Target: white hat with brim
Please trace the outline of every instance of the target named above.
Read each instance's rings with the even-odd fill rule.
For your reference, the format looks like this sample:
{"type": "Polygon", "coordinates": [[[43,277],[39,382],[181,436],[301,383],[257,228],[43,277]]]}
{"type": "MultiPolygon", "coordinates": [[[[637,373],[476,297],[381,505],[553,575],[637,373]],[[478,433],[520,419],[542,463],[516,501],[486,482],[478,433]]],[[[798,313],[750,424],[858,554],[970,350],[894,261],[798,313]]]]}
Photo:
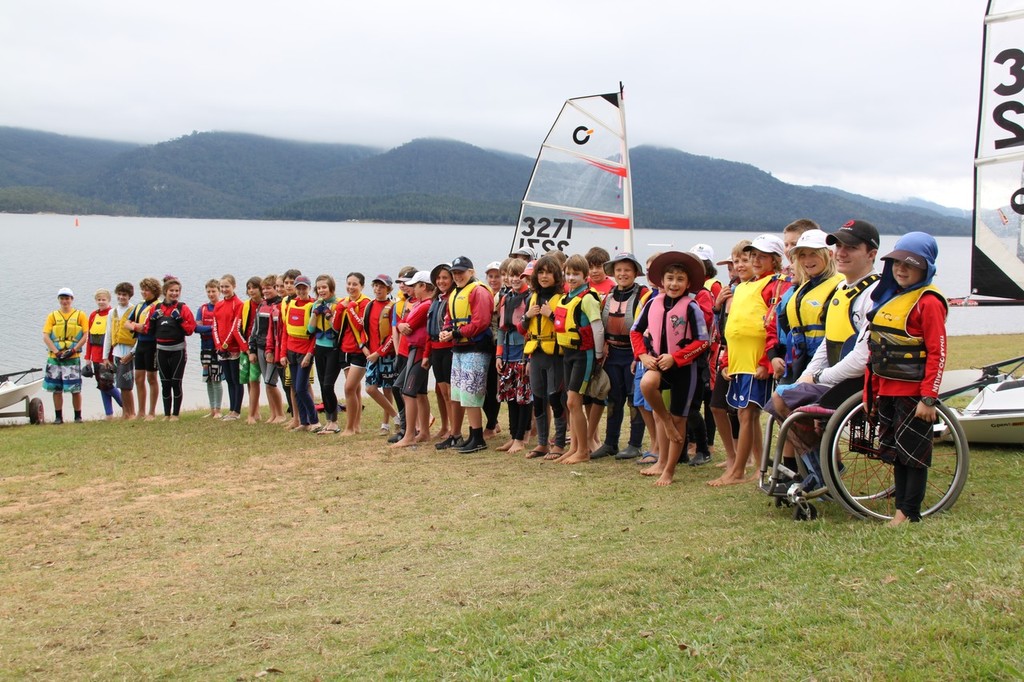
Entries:
{"type": "Polygon", "coordinates": [[[59,289],[57,296],[58,298],[63,296],[67,296],[73,298],[74,298],[73,290],[67,287],[64,287],[59,289]]]}
{"type": "Polygon", "coordinates": [[[635,267],[637,276],[642,276],[644,272],[641,264],[632,253],[623,251],[618,253],[610,260],[603,264],[603,269],[606,275],[613,276],[615,264],[624,261],[632,263],[635,267]]]}

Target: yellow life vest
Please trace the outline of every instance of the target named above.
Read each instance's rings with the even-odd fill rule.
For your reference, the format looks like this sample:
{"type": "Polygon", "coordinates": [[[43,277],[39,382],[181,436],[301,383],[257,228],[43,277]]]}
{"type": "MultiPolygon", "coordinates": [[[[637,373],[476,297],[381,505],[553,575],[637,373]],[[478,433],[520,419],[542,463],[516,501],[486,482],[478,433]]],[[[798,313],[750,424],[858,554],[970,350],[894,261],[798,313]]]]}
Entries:
{"type": "Polygon", "coordinates": [[[827,348],[827,359],[830,366],[834,366],[851,350],[857,339],[858,331],[853,322],[853,302],[872,284],[879,279],[878,273],[873,273],[850,287],[838,289],[831,299],[825,313],[825,341],[827,348]]]}
{"type": "Polygon", "coordinates": [[[108,318],[111,313],[101,314],[98,310],[92,320],[89,326],[89,342],[91,346],[103,347],[108,322],[108,318]]]}
{"type": "Polygon", "coordinates": [[[760,279],[739,284],[734,291],[725,332],[728,349],[728,373],[733,374],[754,374],[766,350],[765,346],[767,338],[765,323],[770,309],[762,296],[764,288],[776,279],[769,274],[760,279]]]}
{"type": "Polygon", "coordinates": [[[119,316],[115,307],[110,314],[111,336],[111,345],[133,345],[135,342],[136,334],[125,325],[132,313],[132,308],[126,309],[124,316],[119,316]]]}
{"type": "MultiPolygon", "coordinates": [[[[55,310],[50,314],[49,325],[51,329],[49,335],[51,340],[60,352],[74,347],[85,332],[82,322],[85,317],[83,312],[73,308],[66,318],[60,310],[55,310]]],[[[74,357],[78,356],[77,352],[74,357]]]]}
{"type": "Polygon", "coordinates": [[[875,310],[869,326],[868,346],[869,350],[869,361],[873,373],[881,377],[897,380],[917,382],[924,378],[926,355],[925,339],[910,334],[907,330],[907,323],[911,312],[924,294],[933,292],[946,304],[946,299],[935,286],[929,285],[896,296],[875,310]]]}
{"type": "Polygon", "coordinates": [[[829,300],[843,278],[839,273],[822,280],[813,286],[811,281],[806,282],[799,287],[788,300],[786,308],[786,315],[793,343],[805,349],[817,346],[825,335],[824,313],[829,300]]]}
{"type": "MultiPolygon", "coordinates": [[[[459,329],[469,323],[472,319],[470,298],[472,291],[481,286],[487,291],[489,295],[494,296],[488,287],[480,281],[474,279],[461,289],[455,288],[449,296],[448,303],[448,314],[455,328],[459,329]]],[[[489,326],[484,331],[472,338],[458,337],[455,342],[458,345],[472,344],[487,337],[491,331],[489,326]]]]}
{"type": "Polygon", "coordinates": [[[589,350],[594,348],[593,330],[590,326],[582,327],[581,305],[589,294],[600,304],[600,295],[592,289],[586,287],[578,294],[569,298],[568,294],[559,297],[555,306],[553,323],[557,344],[561,347],[582,350],[589,350]]]}
{"type": "Polygon", "coordinates": [[[290,300],[287,305],[285,317],[286,332],[289,337],[303,339],[310,337],[308,329],[312,309],[313,299],[302,303],[296,300],[290,300]]]}
{"type": "MultiPolygon", "coordinates": [[[[531,355],[539,348],[542,352],[548,355],[558,355],[558,348],[552,319],[539,314],[527,321],[527,330],[524,348],[524,354],[531,355]]],[[[542,304],[536,292],[532,292],[525,308],[529,309],[535,305],[542,304]]],[[[553,309],[561,295],[556,293],[546,302],[553,309]]]]}

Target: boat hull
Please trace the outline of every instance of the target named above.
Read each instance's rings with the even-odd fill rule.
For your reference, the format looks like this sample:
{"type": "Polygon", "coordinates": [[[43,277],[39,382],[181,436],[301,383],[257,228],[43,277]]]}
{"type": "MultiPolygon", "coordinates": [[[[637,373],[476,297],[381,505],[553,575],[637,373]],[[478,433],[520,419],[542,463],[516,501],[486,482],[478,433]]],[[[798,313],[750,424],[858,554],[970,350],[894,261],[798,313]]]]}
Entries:
{"type": "Polygon", "coordinates": [[[1020,446],[1024,441],[1024,380],[1013,380],[986,387],[961,411],[959,419],[969,443],[986,443],[1015,445],[1020,446]]]}
{"type": "Polygon", "coordinates": [[[43,380],[41,379],[24,384],[19,384],[11,382],[6,382],[0,385],[0,409],[4,409],[15,405],[32,396],[42,386],[43,380]]]}

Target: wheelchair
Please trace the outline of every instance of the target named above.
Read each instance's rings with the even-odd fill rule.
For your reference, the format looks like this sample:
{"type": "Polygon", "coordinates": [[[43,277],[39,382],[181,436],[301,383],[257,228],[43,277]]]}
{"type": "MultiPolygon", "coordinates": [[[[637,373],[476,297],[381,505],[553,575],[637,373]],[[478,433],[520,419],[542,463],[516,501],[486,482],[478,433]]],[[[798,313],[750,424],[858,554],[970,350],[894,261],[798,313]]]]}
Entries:
{"type": "MultiPolygon", "coordinates": [[[[814,502],[827,500],[837,502],[853,517],[888,521],[896,513],[892,467],[878,457],[878,428],[865,411],[861,394],[862,380],[853,378],[830,389],[818,404],[798,408],[780,423],[770,415],[765,429],[762,456],[757,487],[775,499],[776,507],[793,508],[793,520],[814,520],[819,514],[814,502]],[[783,454],[788,436],[794,428],[820,437],[819,448],[796,457],[797,471],[784,465],[783,454]]],[[[921,516],[928,516],[952,507],[966,483],[969,465],[969,446],[955,411],[940,402],[936,406],[937,420],[933,427],[933,454],[921,516]]]]}

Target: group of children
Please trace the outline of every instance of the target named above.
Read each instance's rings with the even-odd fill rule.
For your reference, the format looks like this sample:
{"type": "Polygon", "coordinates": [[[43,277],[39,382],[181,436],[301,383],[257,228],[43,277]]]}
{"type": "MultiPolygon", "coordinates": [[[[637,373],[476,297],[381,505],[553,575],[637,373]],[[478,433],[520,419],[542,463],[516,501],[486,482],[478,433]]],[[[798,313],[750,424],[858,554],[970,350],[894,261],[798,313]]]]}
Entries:
{"type": "MultiPolygon", "coordinates": [[[[782,413],[822,393],[793,388],[803,384],[826,386],[868,370],[872,401],[884,421],[891,410],[931,419],[943,359],[933,339],[944,336],[933,286],[935,241],[924,235],[890,253],[877,298],[873,263],[879,241],[874,226],[856,220],[827,235],[808,219],[788,225],[781,236],[767,234],[737,244],[728,260],[716,262],[709,245],[652,255],[647,262],[647,286],[638,282],[645,269],[632,254],[593,248],[584,255],[536,254],[526,247],[486,266],[481,279],[465,255],[427,270],[405,266],[394,280],[383,273],[371,279],[372,297],[364,293],[364,274],[349,272],[340,297],[334,277],[322,274],[312,281],[297,270],[248,280],[241,300],[231,274],[206,283],[207,301],[194,312],[179,300],[182,285],[174,276],[140,281],[142,302],[132,305],[133,285],[125,281],[115,286],[116,306],[107,290],[96,291],[96,310],[88,316],[74,309],[71,289],[58,291],[60,309],[48,316],[43,337],[50,353],[44,386],[53,393],[57,424],[63,420],[63,391],[73,394],[76,421],[81,420],[79,353],[96,378],[108,418],[119,403],[126,418],[154,419],[159,376],[165,418],[175,420],[181,410],[186,337],[198,331],[201,341],[200,361],[212,418],[239,420],[248,386],[247,422],[260,420],[260,394],[265,391],[270,422],[323,435],[361,433],[363,389],[386,416],[380,428],[396,449],[434,440],[436,449],[471,453],[487,448],[486,438],[497,434],[500,403],[507,404],[508,440],[496,449],[571,464],[608,456],[642,461],[659,486],[671,483],[678,463],[706,464],[717,431],[725,449],[724,472],[709,484],[728,485],[747,480],[747,463],[760,457],[762,407],[782,413]],[[907,324],[896,331],[878,324],[870,334],[868,320],[883,305],[890,321],[895,308],[907,324]],[[427,397],[429,374],[435,379],[436,419],[427,397]],[[729,284],[717,282],[715,265],[728,265],[729,284]],[[627,445],[618,447],[629,406],[627,445]],[[315,376],[323,405],[317,406],[312,395],[315,376]],[[227,385],[227,412],[221,415],[223,384],[227,385]],[[856,348],[843,373],[834,369],[856,348]],[[650,431],[650,449],[643,451],[644,433],[650,431]],[[891,377],[894,364],[904,378],[891,377]],[[913,397],[926,399],[912,410],[913,397]]],[[[904,473],[897,480],[917,494],[920,477],[904,473]]],[[[927,470],[899,456],[898,442],[893,448],[895,465],[927,470]]]]}

